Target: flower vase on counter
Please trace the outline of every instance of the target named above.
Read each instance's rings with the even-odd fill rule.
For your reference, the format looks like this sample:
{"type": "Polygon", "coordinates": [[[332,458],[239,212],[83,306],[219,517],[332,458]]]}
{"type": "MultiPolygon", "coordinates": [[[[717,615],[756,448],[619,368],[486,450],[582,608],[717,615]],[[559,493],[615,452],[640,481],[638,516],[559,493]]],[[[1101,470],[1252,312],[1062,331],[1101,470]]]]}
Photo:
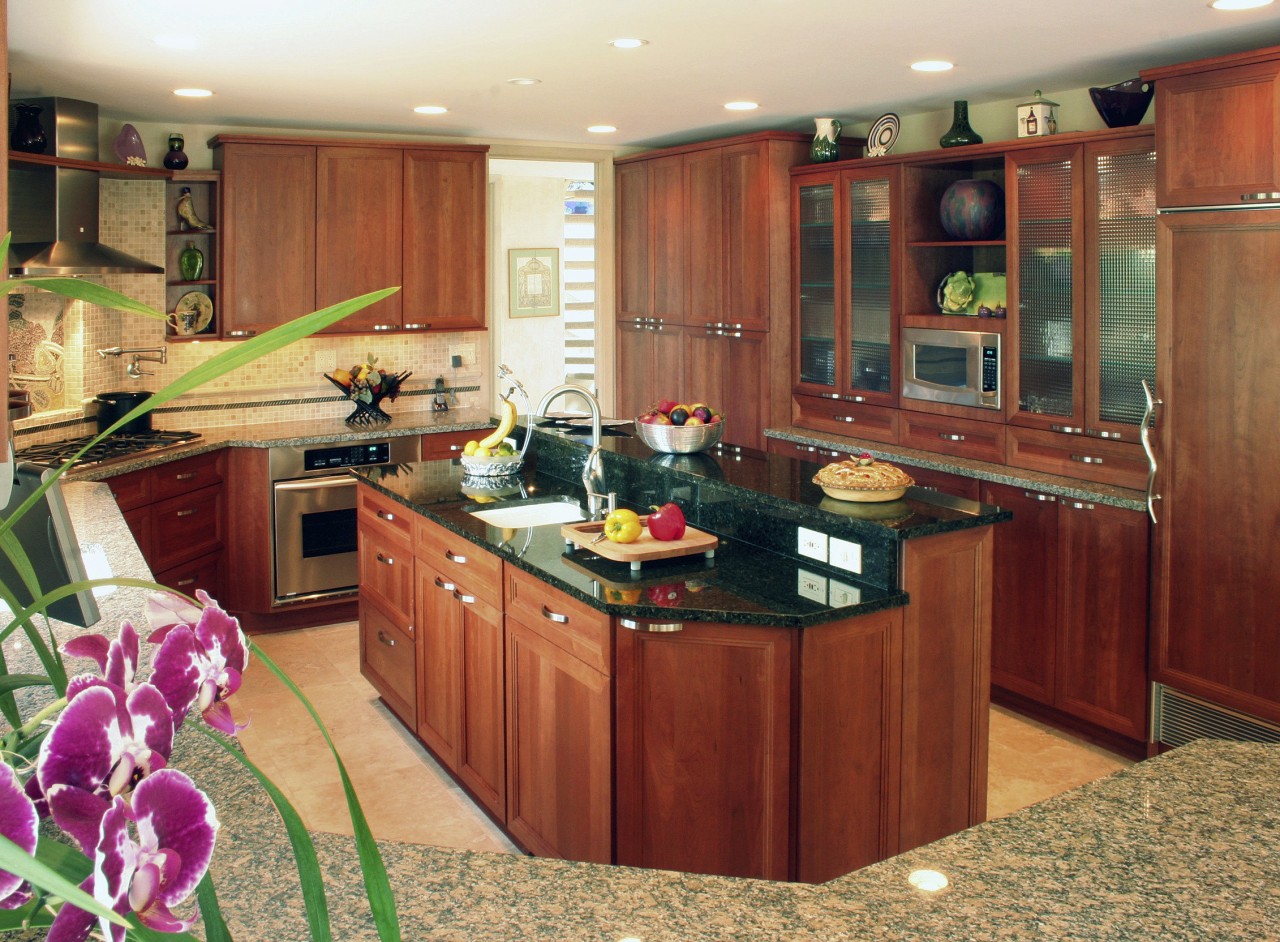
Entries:
{"type": "Polygon", "coordinates": [[[940,147],[950,147],[983,143],[983,138],[969,125],[967,100],[956,100],[953,105],[953,122],[951,128],[940,138],[940,147]]]}
{"type": "Polygon", "coordinates": [[[816,131],[810,149],[810,157],[813,162],[828,162],[838,160],[840,156],[838,138],[842,128],[841,122],[833,118],[815,118],[816,131]]]}

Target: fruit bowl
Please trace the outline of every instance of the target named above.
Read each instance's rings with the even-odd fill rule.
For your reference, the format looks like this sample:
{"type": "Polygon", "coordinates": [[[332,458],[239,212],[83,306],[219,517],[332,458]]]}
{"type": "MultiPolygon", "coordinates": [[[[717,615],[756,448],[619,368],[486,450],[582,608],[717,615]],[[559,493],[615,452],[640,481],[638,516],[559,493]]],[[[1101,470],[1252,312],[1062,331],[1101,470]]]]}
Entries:
{"type": "Polygon", "coordinates": [[[644,422],[638,416],[635,422],[636,435],[654,451],[670,454],[690,454],[704,451],[720,441],[724,433],[724,421],[694,426],[661,425],[644,422]]]}
{"type": "MultiPolygon", "coordinates": [[[[458,458],[468,478],[497,478],[515,475],[523,468],[524,460],[523,452],[510,455],[502,455],[478,456],[461,454],[458,458]]],[[[508,438],[503,441],[515,448],[514,439],[508,438]]]]}

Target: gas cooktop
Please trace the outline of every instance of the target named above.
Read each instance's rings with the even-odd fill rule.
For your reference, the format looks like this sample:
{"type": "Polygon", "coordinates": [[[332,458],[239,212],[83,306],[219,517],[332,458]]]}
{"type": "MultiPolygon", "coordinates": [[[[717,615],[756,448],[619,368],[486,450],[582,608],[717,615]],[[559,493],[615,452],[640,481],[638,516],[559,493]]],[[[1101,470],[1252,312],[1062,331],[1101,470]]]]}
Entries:
{"type": "MultiPolygon", "coordinates": [[[[191,431],[166,431],[154,430],[149,432],[112,434],[92,447],[74,463],[74,468],[104,465],[140,455],[161,451],[197,440],[201,437],[200,433],[191,431]]],[[[86,435],[77,438],[27,446],[16,451],[16,460],[58,468],[97,436],[86,435]]]]}

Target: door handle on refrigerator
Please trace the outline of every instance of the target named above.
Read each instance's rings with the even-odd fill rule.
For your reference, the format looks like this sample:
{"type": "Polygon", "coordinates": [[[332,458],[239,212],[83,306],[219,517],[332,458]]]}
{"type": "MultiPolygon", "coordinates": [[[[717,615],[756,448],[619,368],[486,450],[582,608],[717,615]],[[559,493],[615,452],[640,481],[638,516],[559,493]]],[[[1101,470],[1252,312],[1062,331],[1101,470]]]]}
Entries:
{"type": "Polygon", "coordinates": [[[1145,400],[1145,407],[1140,430],[1140,440],[1148,462],[1149,471],[1146,492],[1147,511],[1153,524],[1158,522],[1155,512],[1155,501],[1160,500],[1162,496],[1153,492],[1158,467],[1150,438],[1150,430],[1154,427],[1156,409],[1163,405],[1163,400],[1156,397],[1148,380],[1142,378],[1141,383],[1145,400]]]}

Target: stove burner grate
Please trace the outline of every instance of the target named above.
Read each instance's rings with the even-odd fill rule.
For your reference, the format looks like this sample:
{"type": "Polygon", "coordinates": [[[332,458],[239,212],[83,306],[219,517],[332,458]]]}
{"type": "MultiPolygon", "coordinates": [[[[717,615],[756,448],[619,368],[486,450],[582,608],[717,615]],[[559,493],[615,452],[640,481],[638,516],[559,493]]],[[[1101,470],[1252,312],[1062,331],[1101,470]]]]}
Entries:
{"type": "MultiPolygon", "coordinates": [[[[153,431],[140,433],[116,433],[94,445],[76,461],[73,467],[78,468],[104,464],[189,443],[200,438],[200,433],[191,431],[153,431]]],[[[94,439],[96,435],[86,435],[74,439],[50,442],[27,446],[16,451],[16,460],[57,468],[73,457],[79,450],[94,439]]]]}

